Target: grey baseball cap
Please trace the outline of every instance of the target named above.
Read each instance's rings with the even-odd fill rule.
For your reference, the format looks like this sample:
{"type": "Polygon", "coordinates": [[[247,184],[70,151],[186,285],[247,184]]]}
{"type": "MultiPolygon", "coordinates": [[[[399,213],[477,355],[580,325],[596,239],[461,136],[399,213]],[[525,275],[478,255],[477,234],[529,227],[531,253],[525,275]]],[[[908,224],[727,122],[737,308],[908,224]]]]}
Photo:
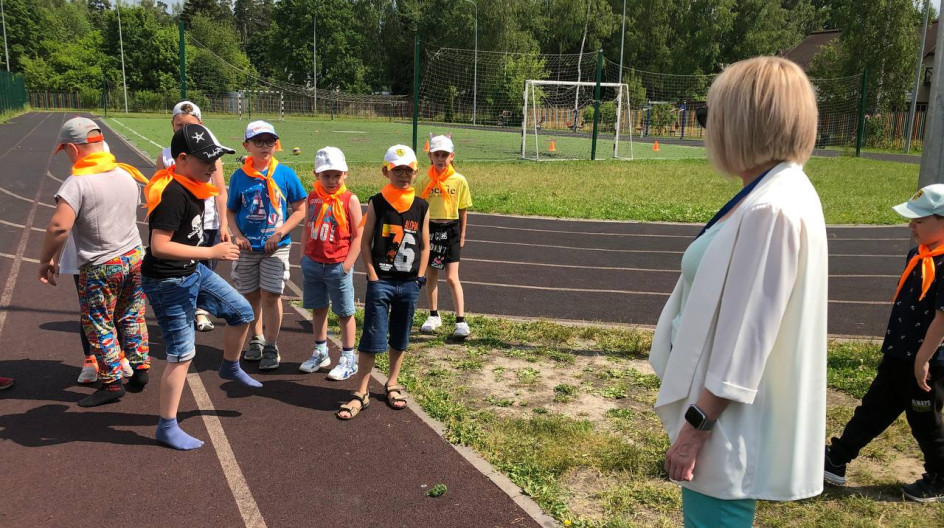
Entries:
{"type": "Polygon", "coordinates": [[[944,184],[931,184],[917,191],[907,202],[894,206],[893,210],[902,216],[909,219],[927,217],[935,214],[944,216],[944,184]]]}
{"type": "Polygon", "coordinates": [[[85,144],[105,141],[100,126],[90,119],[82,117],[75,117],[65,122],[61,127],[58,138],[58,145],[55,152],[59,152],[68,144],[85,144]],[[97,135],[92,133],[97,131],[97,135]]]}

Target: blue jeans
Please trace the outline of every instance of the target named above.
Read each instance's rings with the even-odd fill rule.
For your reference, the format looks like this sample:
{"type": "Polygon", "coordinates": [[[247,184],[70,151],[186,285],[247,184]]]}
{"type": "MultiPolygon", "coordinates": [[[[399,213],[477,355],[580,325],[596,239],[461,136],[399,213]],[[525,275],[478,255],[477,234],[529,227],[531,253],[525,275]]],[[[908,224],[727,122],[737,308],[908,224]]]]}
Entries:
{"type": "Polygon", "coordinates": [[[374,354],[386,352],[388,343],[393,350],[403,351],[407,349],[420,287],[415,280],[403,280],[381,279],[377,281],[368,281],[365,301],[364,326],[360,343],[358,348],[360,352],[374,354]],[[389,340],[386,339],[389,329],[389,340]]]}
{"type": "Polygon", "coordinates": [[[353,274],[344,272],[342,263],[323,263],[315,261],[304,255],[301,261],[301,267],[303,274],[303,307],[307,309],[320,309],[329,307],[329,300],[335,314],[341,317],[354,315],[355,311],[354,300],[353,274]]]}
{"type": "Polygon", "coordinates": [[[168,362],[182,362],[190,360],[195,356],[194,327],[195,311],[198,307],[226,321],[227,325],[236,326],[252,322],[254,318],[252,307],[232,286],[202,264],[198,263],[195,272],[185,277],[160,279],[142,276],[142,284],[145,294],[153,309],[162,332],[168,362]]]}
{"type": "Polygon", "coordinates": [[[684,524],[685,528],[752,528],[756,506],[756,500],[752,499],[728,500],[714,498],[683,487],[682,492],[682,505],[684,524]]]}

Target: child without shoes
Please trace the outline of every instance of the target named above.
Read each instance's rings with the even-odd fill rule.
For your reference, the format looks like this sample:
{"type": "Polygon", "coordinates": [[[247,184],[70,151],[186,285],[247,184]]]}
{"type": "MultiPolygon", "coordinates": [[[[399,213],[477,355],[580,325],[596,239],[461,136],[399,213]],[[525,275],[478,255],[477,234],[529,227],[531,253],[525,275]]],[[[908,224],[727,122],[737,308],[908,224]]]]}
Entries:
{"type": "MultiPolygon", "coordinates": [[[[202,246],[213,246],[219,241],[229,241],[230,237],[227,218],[224,212],[227,200],[227,190],[223,175],[222,161],[217,160],[216,169],[210,182],[220,193],[207,199],[205,204],[202,246]]],[[[203,124],[201,110],[196,104],[190,101],[181,101],[175,105],[172,111],[172,131],[176,132],[185,124],[203,124]]],[[[205,310],[197,309],[195,324],[197,330],[203,332],[213,331],[214,327],[205,310]]],[[[156,170],[162,170],[171,166],[174,162],[170,147],[166,147],[161,152],[156,161],[156,170]]],[[[215,271],[217,262],[211,258],[199,261],[212,271],[215,271]]]]}
{"type": "Polygon", "coordinates": [[[472,204],[469,188],[466,178],[454,170],[453,162],[455,157],[453,142],[449,136],[440,135],[432,138],[429,143],[429,157],[431,164],[427,174],[418,178],[416,188],[422,190],[420,197],[428,201],[430,214],[430,249],[427,292],[430,314],[421,327],[421,332],[432,333],[443,325],[438,310],[438,284],[439,272],[445,270],[447,283],[449,287],[456,313],[456,320],[453,337],[461,340],[469,336],[470,330],[464,316],[464,293],[459,278],[460,253],[465,241],[467,222],[467,210],[472,204]]]}
{"type": "Polygon", "coordinates": [[[837,485],[845,484],[846,465],[857,457],[861,449],[886,429],[904,412],[912,432],[925,458],[925,472],[922,478],[901,488],[905,498],[921,502],[944,502],[944,423],[941,418],[944,399],[944,283],[939,274],[944,267],[944,184],[934,184],[921,189],[908,201],[893,208],[897,213],[910,220],[909,226],[918,245],[909,252],[906,266],[898,284],[885,337],[882,345],[883,357],[877,369],[876,377],[839,438],[833,438],[826,450],[824,469],[826,482],[837,485]]]}
{"type": "Polygon", "coordinates": [[[150,363],[148,335],[145,320],[145,300],[141,285],[141,265],[144,252],[136,223],[140,194],[138,183],[147,184],[147,179],[134,167],[116,161],[113,155],[104,150],[104,139],[98,124],[88,118],[76,117],[65,122],[60,130],[56,152],[65,151],[72,164],[72,176],[66,179],[56,194],[57,206],[46,231],[38,275],[41,282],[55,286],[60,272],[59,256],[70,235],[73,242],[75,263],[78,273],[76,282],[81,310],[81,326],[97,365],[100,388],[77,403],[82,407],[92,407],[116,401],[126,393],[122,380],[122,358],[126,358],[132,370],[129,389],[140,390],[148,383],[150,363]]]}
{"type": "Polygon", "coordinates": [[[300,365],[299,369],[304,372],[315,372],[330,365],[327,343],[327,324],[329,304],[339,319],[342,343],[342,353],[338,363],[328,374],[329,379],[346,380],[357,372],[357,360],[354,353],[355,338],[353,268],[360,253],[360,226],[362,215],[359,199],[345,185],[348,169],[344,154],[339,148],[327,146],[316,153],[314,174],[315,178],[314,190],[308,195],[302,242],[304,250],[301,265],[304,278],[303,295],[303,307],[313,311],[313,327],[315,346],[311,357],[300,365]]]}
{"type": "Polygon", "coordinates": [[[205,203],[219,191],[210,183],[218,159],[225,154],[234,154],[235,150],[222,146],[207,128],[198,124],[185,124],[175,132],[170,143],[174,164],[154,174],[145,190],[150,238],[142,267],[142,285],[156,317],[166,349],[167,361],[160,387],[160,418],[156,433],[157,440],[175,449],[186,450],[199,448],[203,442],[185,433],[177,423],[177,413],[189,366],[196,353],[194,320],[199,307],[227,322],[224,332],[223,358],[219,371],[220,378],[237,381],[248,387],[257,388],[263,385],[249,376],[240,367],[239,360],[250,322],[254,319],[251,305],[231,285],[198,261],[209,259],[235,261],[239,256],[239,248],[231,242],[221,242],[211,247],[202,246],[205,203]]]}
{"type": "Polygon", "coordinates": [[[398,410],[406,407],[404,388],[397,383],[405,352],[408,347],[415,309],[420,290],[426,281],[425,276],[429,254],[429,204],[415,195],[414,182],[416,175],[417,160],[414,151],[405,145],[394,145],[385,153],[382,171],[389,182],[380,192],[369,199],[361,244],[361,258],[366,268],[367,284],[364,306],[364,325],[359,346],[358,371],[355,378],[357,387],[350,402],[341,406],[336,415],[341,420],[352,419],[369,405],[368,387],[370,374],[375,364],[376,355],[389,351],[389,375],[385,389],[387,402],[390,407],[398,410]]]}
{"type": "MultiPolygon", "coordinates": [[[[252,305],[256,319],[262,319],[264,335],[253,335],[244,358],[250,361],[260,361],[259,370],[278,369],[281,359],[277,344],[283,313],[281,298],[285,284],[290,276],[289,256],[291,245],[291,231],[304,220],[306,193],[295,171],[277,161],[273,153],[280,150],[279,138],[273,126],[266,121],[253,121],[246,127],[243,146],[249,154],[241,168],[233,173],[230,182],[227,212],[234,241],[241,250],[236,266],[235,281],[236,288],[252,305]]],[[[252,328],[259,328],[255,321],[252,328]]]]}

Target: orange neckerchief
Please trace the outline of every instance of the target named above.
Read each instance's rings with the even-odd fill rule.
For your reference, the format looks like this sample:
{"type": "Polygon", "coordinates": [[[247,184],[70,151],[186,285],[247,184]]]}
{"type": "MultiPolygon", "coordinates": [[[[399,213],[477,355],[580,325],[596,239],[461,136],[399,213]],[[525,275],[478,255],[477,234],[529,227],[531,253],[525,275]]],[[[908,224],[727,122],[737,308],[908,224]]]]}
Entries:
{"type": "Polygon", "coordinates": [[[940,246],[933,250],[930,250],[928,245],[919,245],[917,254],[909,261],[899,281],[895,296],[897,298],[907,278],[910,273],[920,260],[922,267],[922,289],[919,301],[924,298],[935,278],[935,265],[932,257],[944,254],[944,245],[940,246]]]}
{"type": "Polygon", "coordinates": [[[446,180],[456,172],[450,163],[440,175],[435,166],[431,166],[428,170],[429,183],[421,194],[421,198],[426,199],[429,195],[434,187],[438,188],[446,204],[451,204],[452,198],[448,193],[443,183],[446,180]]]}
{"type": "Polygon", "coordinates": [[[245,161],[242,167],[243,172],[252,178],[256,178],[265,180],[267,188],[269,200],[274,210],[281,216],[282,207],[281,206],[281,198],[283,195],[277,184],[274,182],[273,175],[278,162],[273,155],[270,159],[269,165],[265,175],[253,168],[253,156],[248,156],[245,161]]]}
{"type": "Polygon", "coordinates": [[[149,183],[146,177],[133,166],[123,163],[118,163],[112,154],[105,152],[97,152],[88,155],[79,160],[73,165],[72,172],[72,176],[78,176],[110,172],[116,168],[120,168],[128,173],[137,181],[145,185],[149,183]]]}
{"type": "Polygon", "coordinates": [[[320,182],[316,180],[314,189],[318,198],[322,200],[322,206],[315,222],[315,228],[316,232],[319,230],[324,220],[324,216],[329,208],[331,209],[335,220],[341,233],[348,231],[348,227],[347,220],[341,197],[347,190],[346,185],[342,183],[341,187],[334,193],[330,194],[325,190],[320,182]]]}
{"type": "Polygon", "coordinates": [[[380,190],[382,195],[386,200],[398,213],[402,213],[408,210],[411,206],[415,197],[415,189],[412,187],[406,190],[399,189],[392,184],[388,184],[380,190]]]}
{"type": "Polygon", "coordinates": [[[217,196],[219,192],[218,188],[211,184],[196,181],[188,177],[174,173],[175,165],[171,165],[170,167],[156,172],[152,177],[148,184],[144,189],[144,193],[146,200],[146,206],[148,216],[157,207],[161,200],[163,192],[171,181],[175,180],[183,186],[197,198],[201,200],[205,200],[212,196],[217,196]]]}

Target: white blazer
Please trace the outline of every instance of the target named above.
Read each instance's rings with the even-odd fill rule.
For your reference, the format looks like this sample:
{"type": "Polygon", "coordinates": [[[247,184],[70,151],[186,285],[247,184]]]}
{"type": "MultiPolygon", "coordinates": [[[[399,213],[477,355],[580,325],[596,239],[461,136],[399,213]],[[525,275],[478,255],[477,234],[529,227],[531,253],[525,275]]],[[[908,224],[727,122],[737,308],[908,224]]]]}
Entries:
{"type": "Polygon", "coordinates": [[[673,443],[684,423],[684,413],[705,388],[717,396],[733,401],[722,414],[697,458],[692,481],[680,485],[719,499],[795,500],[822,493],[826,398],[827,238],[820,199],[799,164],[783,163],[775,166],[729,217],[703,255],[683,311],[673,347],[671,340],[672,321],[681,309],[681,279],[664,307],[654,335],[649,361],[663,382],[654,407],[673,443]]]}

